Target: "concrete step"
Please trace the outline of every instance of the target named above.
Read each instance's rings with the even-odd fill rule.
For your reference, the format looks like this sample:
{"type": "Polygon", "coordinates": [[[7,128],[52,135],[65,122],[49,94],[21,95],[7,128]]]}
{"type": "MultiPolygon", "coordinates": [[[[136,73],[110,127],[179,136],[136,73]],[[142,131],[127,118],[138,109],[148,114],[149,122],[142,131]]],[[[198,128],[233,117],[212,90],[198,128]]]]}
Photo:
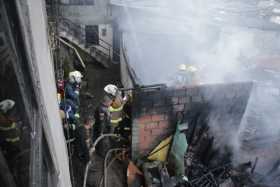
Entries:
{"type": "Polygon", "coordinates": [[[83,43],[78,39],[74,37],[68,33],[61,31],[63,32],[59,32],[60,36],[67,39],[91,56],[99,63],[105,67],[107,68],[110,67],[110,59],[105,57],[106,56],[102,55],[99,49],[95,48],[95,50],[91,50],[90,48],[86,47],[85,43],[83,43]]]}

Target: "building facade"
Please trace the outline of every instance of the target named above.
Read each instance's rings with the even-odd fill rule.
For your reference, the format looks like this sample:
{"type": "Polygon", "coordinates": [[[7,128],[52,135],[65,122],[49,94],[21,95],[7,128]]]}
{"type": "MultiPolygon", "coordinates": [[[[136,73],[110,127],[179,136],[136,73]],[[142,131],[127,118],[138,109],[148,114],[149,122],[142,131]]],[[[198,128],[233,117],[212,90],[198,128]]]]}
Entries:
{"type": "Polygon", "coordinates": [[[43,0],[37,0],[9,1],[1,0],[0,3],[0,29],[0,55],[1,77],[0,100],[13,99],[16,103],[16,126],[20,131],[20,151],[13,155],[8,154],[11,147],[5,149],[1,147],[4,157],[1,157],[1,164],[6,163],[8,169],[0,171],[1,179],[1,183],[8,187],[23,186],[37,186],[48,187],[52,186],[69,187],[71,186],[68,155],[57,103],[54,71],[53,66],[53,60],[50,51],[45,4],[43,0]]]}

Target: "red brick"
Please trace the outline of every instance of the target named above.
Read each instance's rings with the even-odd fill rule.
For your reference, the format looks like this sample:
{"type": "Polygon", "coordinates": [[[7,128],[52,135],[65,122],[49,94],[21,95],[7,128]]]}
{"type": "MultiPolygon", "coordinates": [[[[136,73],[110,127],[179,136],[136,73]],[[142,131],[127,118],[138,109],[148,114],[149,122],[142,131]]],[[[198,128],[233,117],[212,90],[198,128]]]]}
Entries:
{"type": "Polygon", "coordinates": [[[142,147],[146,147],[147,149],[150,145],[153,139],[153,137],[151,135],[151,134],[148,135],[142,136],[144,137],[140,139],[141,141],[140,140],[139,145],[142,147]]]}
{"type": "Polygon", "coordinates": [[[160,121],[165,120],[165,115],[163,114],[154,114],[156,115],[152,115],[152,121],[160,121]]]}
{"type": "Polygon", "coordinates": [[[153,137],[154,135],[157,136],[163,134],[165,130],[164,128],[160,128],[156,129],[153,129],[152,132],[153,137]]]}
{"type": "Polygon", "coordinates": [[[145,141],[146,137],[145,135],[140,135],[139,138],[139,142],[140,144],[145,141]]]}
{"type": "Polygon", "coordinates": [[[145,128],[141,128],[140,130],[139,128],[139,136],[141,136],[145,134],[146,132],[145,128]]]}
{"type": "Polygon", "coordinates": [[[152,121],[152,116],[150,115],[145,115],[141,117],[139,117],[137,121],[139,122],[137,123],[147,123],[152,121]]]}
{"type": "Polygon", "coordinates": [[[154,122],[146,124],[145,125],[145,131],[153,129],[158,128],[158,122],[154,122]]]}
{"type": "Polygon", "coordinates": [[[150,146],[146,143],[140,143],[139,147],[141,149],[139,150],[144,150],[148,148],[150,146]]]}
{"type": "Polygon", "coordinates": [[[167,121],[160,121],[158,125],[159,128],[165,128],[169,127],[169,122],[167,121]]]}

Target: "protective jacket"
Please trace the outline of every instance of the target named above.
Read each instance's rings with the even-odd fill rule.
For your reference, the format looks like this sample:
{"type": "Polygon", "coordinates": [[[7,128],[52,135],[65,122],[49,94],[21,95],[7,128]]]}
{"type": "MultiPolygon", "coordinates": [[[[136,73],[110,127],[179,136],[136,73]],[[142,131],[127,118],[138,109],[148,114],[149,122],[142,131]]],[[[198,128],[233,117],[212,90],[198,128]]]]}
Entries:
{"type": "Polygon", "coordinates": [[[65,115],[66,118],[69,123],[75,123],[76,118],[75,115],[77,111],[77,108],[73,101],[69,99],[66,99],[60,103],[60,109],[64,111],[65,115]]]}
{"type": "Polygon", "coordinates": [[[65,99],[68,99],[72,100],[77,107],[80,105],[79,97],[78,90],[79,92],[79,87],[78,85],[74,83],[74,84],[69,83],[71,82],[67,82],[65,86],[65,99]]]}
{"type": "Polygon", "coordinates": [[[93,136],[94,136],[93,139],[94,140],[102,134],[109,133],[110,131],[110,118],[111,120],[110,112],[108,106],[104,105],[105,104],[100,104],[100,105],[96,110],[94,115],[95,119],[94,131],[93,136]]]}
{"type": "Polygon", "coordinates": [[[0,113],[0,143],[5,146],[8,146],[9,149],[9,146],[14,146],[18,147],[19,146],[20,138],[20,132],[16,125],[15,121],[12,120],[7,117],[3,114],[0,113]]]}

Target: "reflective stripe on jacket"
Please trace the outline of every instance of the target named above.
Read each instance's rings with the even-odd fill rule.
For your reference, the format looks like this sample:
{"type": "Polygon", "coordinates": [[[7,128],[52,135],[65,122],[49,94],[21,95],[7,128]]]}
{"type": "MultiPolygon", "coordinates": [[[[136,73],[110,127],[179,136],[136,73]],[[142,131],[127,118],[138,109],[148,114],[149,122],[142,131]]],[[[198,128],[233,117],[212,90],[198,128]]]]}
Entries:
{"type": "Polygon", "coordinates": [[[18,143],[16,142],[20,141],[20,133],[18,128],[17,127],[15,122],[8,122],[7,120],[7,123],[1,123],[0,126],[0,136],[5,142],[10,143],[18,143]]]}
{"type": "Polygon", "coordinates": [[[118,123],[122,121],[122,114],[123,106],[122,106],[118,108],[114,108],[111,106],[110,105],[109,110],[111,114],[111,119],[110,121],[113,126],[118,126],[118,123]]]}

